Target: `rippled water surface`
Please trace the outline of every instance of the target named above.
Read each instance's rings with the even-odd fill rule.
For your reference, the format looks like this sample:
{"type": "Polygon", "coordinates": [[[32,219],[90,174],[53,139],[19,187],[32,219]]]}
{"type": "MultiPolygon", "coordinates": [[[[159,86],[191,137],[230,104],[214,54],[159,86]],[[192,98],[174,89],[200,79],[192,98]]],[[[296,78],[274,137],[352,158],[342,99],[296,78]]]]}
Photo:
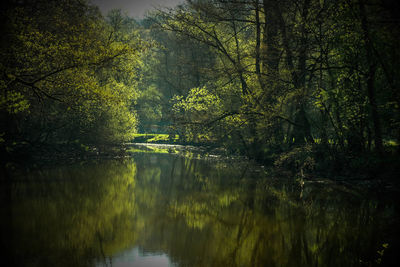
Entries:
{"type": "Polygon", "coordinates": [[[364,190],[346,187],[325,181],[305,181],[304,185],[293,178],[273,177],[260,168],[249,163],[232,160],[228,161],[214,158],[196,159],[165,153],[135,153],[132,158],[126,159],[85,162],[69,165],[49,167],[28,171],[12,176],[12,182],[2,183],[2,243],[4,255],[2,260],[10,266],[277,266],[365,266],[388,265],[395,257],[396,242],[398,210],[396,202],[374,196],[366,195],[364,190]]]}

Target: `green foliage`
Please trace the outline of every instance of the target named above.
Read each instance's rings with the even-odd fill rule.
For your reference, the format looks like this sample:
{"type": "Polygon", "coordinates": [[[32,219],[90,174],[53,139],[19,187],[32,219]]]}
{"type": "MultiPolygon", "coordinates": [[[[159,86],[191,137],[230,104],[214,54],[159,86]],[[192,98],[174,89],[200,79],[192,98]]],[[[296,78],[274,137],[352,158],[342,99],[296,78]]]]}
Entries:
{"type": "Polygon", "coordinates": [[[172,100],[174,104],[172,108],[176,114],[180,113],[185,115],[184,116],[189,116],[188,120],[195,123],[199,123],[205,120],[204,117],[214,116],[219,114],[219,110],[221,103],[220,99],[215,95],[211,94],[205,87],[200,88],[192,88],[185,99],[181,96],[175,96],[172,100]]]}
{"type": "Polygon", "coordinates": [[[136,142],[143,143],[141,142],[148,143],[171,143],[175,142],[179,140],[179,135],[175,135],[173,136],[166,134],[149,134],[145,133],[147,134],[135,134],[134,133],[132,142],[136,142]]]}
{"type": "Polygon", "coordinates": [[[120,12],[113,10],[105,20],[96,8],[90,5],[71,0],[64,0],[60,3],[38,0],[15,7],[11,6],[4,11],[7,36],[2,43],[2,56],[0,67],[3,74],[1,81],[0,111],[2,117],[9,123],[0,126],[0,131],[5,133],[3,138],[6,147],[13,142],[25,141],[36,146],[66,142],[78,139],[87,144],[119,143],[130,140],[137,127],[137,115],[131,104],[138,98],[136,86],[136,67],[139,52],[143,47],[134,29],[135,24],[133,20],[123,16],[120,12]],[[37,12],[30,12],[33,7],[37,12]]]}
{"type": "Polygon", "coordinates": [[[92,5],[71,0],[63,0],[61,5],[51,1],[36,0],[22,5],[12,5],[3,11],[5,30],[1,44],[0,114],[4,122],[0,128],[3,147],[11,146],[12,142],[35,144],[67,143],[78,138],[83,143],[118,143],[131,140],[135,132],[166,133],[171,137],[177,135],[185,142],[217,143],[237,152],[262,161],[269,161],[279,153],[294,154],[313,146],[314,156],[323,153],[330,160],[344,155],[348,158],[361,153],[384,155],[399,153],[398,149],[384,140],[391,140],[399,144],[399,80],[398,29],[387,22],[375,23],[387,17],[397,19],[387,2],[374,9],[373,0],[332,2],[313,0],[296,2],[285,0],[278,4],[274,1],[191,1],[167,11],[155,11],[139,23],[115,9],[104,19],[92,5]]]}
{"type": "MultiPolygon", "coordinates": [[[[256,1],[252,2],[218,1],[191,1],[167,12],[158,12],[151,14],[147,22],[161,46],[150,63],[156,67],[156,78],[174,77],[179,84],[167,79],[170,95],[163,93],[163,98],[170,99],[170,109],[161,109],[162,117],[170,119],[172,123],[169,129],[180,134],[181,138],[188,141],[216,142],[238,152],[260,160],[267,160],[281,152],[302,158],[302,151],[315,146],[307,158],[311,160],[307,165],[320,165],[323,159],[316,156],[323,153],[329,162],[342,162],[334,160],[344,154],[348,158],[357,153],[380,154],[397,153],[385,143],[386,139],[397,140],[399,136],[399,108],[396,87],[399,83],[397,49],[389,50],[399,45],[398,31],[386,23],[376,24],[371,21],[382,21],[387,17],[397,17],[391,12],[389,3],[374,9],[374,1],[346,1],[330,2],[313,0],[296,3],[289,1],[256,1]],[[208,50],[212,59],[207,65],[208,73],[201,68],[202,64],[183,52],[182,44],[188,44],[192,54],[200,54],[208,50]],[[191,75],[184,76],[180,68],[183,63],[191,75]],[[197,76],[197,83],[194,87],[189,81],[197,76]]],[[[156,86],[157,90],[164,92],[163,86],[156,86]]]]}
{"type": "Polygon", "coordinates": [[[161,91],[157,90],[155,86],[150,86],[141,92],[137,100],[137,103],[135,107],[137,109],[140,120],[141,130],[144,131],[150,131],[152,130],[150,125],[155,125],[162,120],[162,96],[161,91]]]}
{"type": "Polygon", "coordinates": [[[295,148],[287,152],[280,154],[278,158],[275,160],[274,165],[279,168],[287,169],[292,171],[296,174],[299,173],[303,174],[306,172],[312,172],[314,169],[316,164],[315,159],[314,152],[311,146],[306,146],[302,147],[295,148]]]}
{"type": "Polygon", "coordinates": [[[202,141],[206,140],[209,141],[212,137],[212,133],[208,131],[208,129],[202,127],[213,122],[217,117],[221,115],[221,102],[219,97],[209,92],[205,86],[200,88],[192,88],[184,99],[182,96],[176,96],[170,101],[174,104],[172,107],[176,130],[183,133],[187,141],[202,141]]]}

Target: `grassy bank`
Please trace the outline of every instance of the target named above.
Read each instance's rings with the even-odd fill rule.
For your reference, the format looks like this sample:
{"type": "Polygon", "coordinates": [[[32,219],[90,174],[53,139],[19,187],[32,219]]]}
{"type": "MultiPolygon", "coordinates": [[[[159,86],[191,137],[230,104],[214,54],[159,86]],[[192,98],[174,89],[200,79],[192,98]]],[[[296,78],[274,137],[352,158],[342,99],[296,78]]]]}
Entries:
{"type": "Polygon", "coordinates": [[[139,133],[135,134],[133,139],[132,142],[137,143],[150,143],[171,144],[180,143],[179,140],[179,135],[171,136],[167,134],[161,134],[143,133],[139,133]]]}

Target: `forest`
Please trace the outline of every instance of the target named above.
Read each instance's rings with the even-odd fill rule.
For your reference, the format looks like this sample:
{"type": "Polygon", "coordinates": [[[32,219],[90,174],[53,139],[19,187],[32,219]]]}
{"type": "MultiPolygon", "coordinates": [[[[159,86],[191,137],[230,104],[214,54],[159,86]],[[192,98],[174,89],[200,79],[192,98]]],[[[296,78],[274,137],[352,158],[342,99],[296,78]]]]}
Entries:
{"type": "MultiPolygon", "coordinates": [[[[142,18],[134,17],[124,9],[103,10],[100,0],[2,0],[0,6],[0,251],[2,266],[44,267],[97,266],[217,267],[270,266],[282,267],[397,266],[400,247],[400,179],[400,1],[392,0],[186,0],[173,7],[154,7],[142,18]]],[[[136,8],[149,0],[113,1],[106,3],[129,2],[136,8]]]]}
{"type": "Polygon", "coordinates": [[[241,155],[278,168],[289,168],[303,172],[322,172],[326,174],[359,174],[373,178],[378,175],[393,176],[398,172],[400,147],[400,51],[399,2],[388,0],[190,0],[176,7],[153,10],[142,20],[131,18],[122,10],[114,10],[103,16],[98,7],[85,0],[8,0],[1,3],[0,68],[0,153],[2,160],[22,161],[40,155],[72,151],[78,155],[132,142],[138,133],[169,134],[170,142],[223,148],[228,155],[241,155]]]}

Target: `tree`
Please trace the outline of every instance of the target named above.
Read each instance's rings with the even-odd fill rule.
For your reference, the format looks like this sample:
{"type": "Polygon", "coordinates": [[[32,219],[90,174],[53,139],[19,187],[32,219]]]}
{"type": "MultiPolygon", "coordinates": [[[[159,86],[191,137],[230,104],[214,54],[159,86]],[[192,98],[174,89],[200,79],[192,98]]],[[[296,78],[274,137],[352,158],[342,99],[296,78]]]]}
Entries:
{"type": "Polygon", "coordinates": [[[11,1],[5,13],[5,31],[3,35],[1,53],[1,91],[0,106],[2,122],[0,129],[2,137],[2,149],[10,151],[19,146],[40,147],[75,142],[80,142],[88,144],[113,143],[129,140],[136,127],[137,121],[132,105],[136,97],[135,81],[137,56],[142,47],[134,31],[125,24],[121,15],[115,12],[108,17],[108,21],[104,20],[97,8],[77,0],[49,1],[38,0],[27,2],[11,1]]]}
{"type": "MultiPolygon", "coordinates": [[[[175,107],[188,107],[191,98],[187,93],[190,88],[205,88],[217,100],[208,112],[204,111],[201,121],[193,117],[193,108],[176,109],[174,126],[179,128],[193,140],[207,132],[217,142],[261,160],[272,153],[296,150],[300,147],[312,147],[309,153],[322,153],[333,162],[341,159],[335,156],[345,153],[350,158],[363,151],[385,155],[384,140],[397,140],[398,118],[398,96],[395,86],[398,82],[394,73],[398,64],[398,58],[391,49],[398,44],[396,23],[396,15],[390,12],[391,2],[365,1],[316,1],[312,0],[292,1],[258,0],[250,1],[229,1],[210,0],[206,1],[191,1],[173,10],[159,12],[156,17],[157,28],[175,38],[186,38],[208,47],[215,55],[215,61],[210,67],[209,80],[197,86],[187,87],[173,100],[175,107]],[[217,104],[220,108],[214,111],[217,104]],[[391,18],[388,22],[385,17],[391,18]]],[[[176,52],[176,47],[167,47],[168,53],[176,52]]]]}

